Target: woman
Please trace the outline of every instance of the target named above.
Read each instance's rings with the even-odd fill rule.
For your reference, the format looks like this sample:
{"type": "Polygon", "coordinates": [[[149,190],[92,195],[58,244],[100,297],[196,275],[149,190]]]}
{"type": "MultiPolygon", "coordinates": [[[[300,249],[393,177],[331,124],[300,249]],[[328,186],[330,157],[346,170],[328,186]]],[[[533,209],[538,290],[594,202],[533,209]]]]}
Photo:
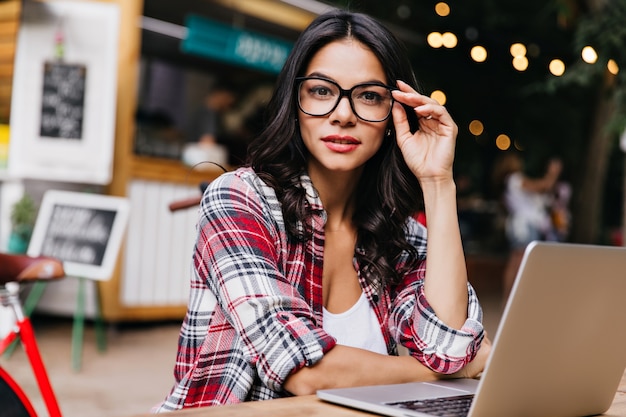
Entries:
{"type": "Polygon", "coordinates": [[[403,382],[449,376],[474,376],[482,370],[489,347],[481,322],[482,311],[472,287],[468,284],[456,213],[456,198],[452,167],[457,128],[444,107],[415,91],[416,79],[400,45],[389,31],[366,15],[337,11],[317,17],[298,39],[279,76],[275,93],[268,107],[268,125],[249,149],[249,165],[215,179],[203,197],[193,262],[194,270],[188,311],[180,335],[174,388],[157,411],[310,394],[321,388],[403,382]],[[412,218],[423,200],[429,228],[428,247],[425,228],[412,218]],[[405,346],[411,355],[397,356],[397,342],[405,346]]]}
{"type": "Polygon", "coordinates": [[[527,245],[531,242],[537,240],[555,241],[557,238],[550,212],[550,206],[554,197],[555,190],[562,168],[562,163],[560,159],[551,159],[548,163],[545,174],[541,177],[532,178],[524,174],[524,163],[520,155],[516,153],[507,153],[500,158],[494,168],[494,180],[499,189],[507,215],[505,226],[505,234],[509,244],[510,253],[505,268],[503,282],[503,301],[507,300],[513,285],[527,245]]]}

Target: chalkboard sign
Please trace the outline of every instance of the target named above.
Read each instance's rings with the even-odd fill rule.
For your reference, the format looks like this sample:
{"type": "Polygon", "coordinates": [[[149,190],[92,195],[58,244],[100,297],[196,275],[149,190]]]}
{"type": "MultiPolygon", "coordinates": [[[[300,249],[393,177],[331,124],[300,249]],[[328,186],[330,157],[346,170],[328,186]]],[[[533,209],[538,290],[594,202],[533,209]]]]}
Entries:
{"type": "Polygon", "coordinates": [[[100,280],[110,279],[118,254],[121,241],[128,220],[129,204],[126,198],[68,191],[49,190],[45,194],[39,212],[27,254],[34,256],[41,255],[56,257],[64,262],[64,268],[67,275],[100,280]]]}
{"type": "Polygon", "coordinates": [[[44,67],[42,101],[41,111],[40,132],[40,137],[72,139],[82,139],[84,103],[86,80],[86,66],[78,64],[70,64],[59,62],[45,62],[44,67]]]}

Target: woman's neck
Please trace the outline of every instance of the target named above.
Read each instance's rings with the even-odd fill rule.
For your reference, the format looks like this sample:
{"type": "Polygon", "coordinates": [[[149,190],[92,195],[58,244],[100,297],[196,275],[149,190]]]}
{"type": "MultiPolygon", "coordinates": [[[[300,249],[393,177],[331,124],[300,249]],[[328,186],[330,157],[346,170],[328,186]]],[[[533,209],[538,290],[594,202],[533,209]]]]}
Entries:
{"type": "Polygon", "coordinates": [[[327,215],[326,231],[333,231],[351,229],[355,203],[355,191],[360,177],[353,172],[348,173],[336,172],[328,174],[322,174],[314,170],[309,173],[312,182],[319,195],[327,215]]]}

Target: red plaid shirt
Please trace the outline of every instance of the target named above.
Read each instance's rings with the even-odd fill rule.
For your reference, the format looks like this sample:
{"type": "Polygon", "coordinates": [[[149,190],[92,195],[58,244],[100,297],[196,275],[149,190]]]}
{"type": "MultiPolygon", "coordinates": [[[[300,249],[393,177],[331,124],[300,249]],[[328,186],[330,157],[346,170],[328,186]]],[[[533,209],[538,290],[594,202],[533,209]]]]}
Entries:
{"type": "MultiPolygon", "coordinates": [[[[322,275],[325,215],[320,201],[307,175],[301,179],[313,208],[321,211],[312,220],[314,237],[305,243],[296,243],[287,239],[281,207],[273,189],[269,187],[249,168],[241,168],[213,180],[204,196],[200,209],[197,240],[193,256],[193,272],[188,310],[180,332],[178,353],[174,372],[176,383],[168,396],[154,411],[162,411],[275,398],[290,395],[281,388],[284,381],[294,370],[315,364],[337,342],[322,329],[322,275]]],[[[425,273],[426,229],[412,218],[407,223],[407,239],[418,249],[421,260],[417,269],[406,275],[402,283],[394,288],[376,289],[360,278],[361,285],[377,316],[390,354],[397,354],[397,341],[406,346],[412,356],[436,372],[454,373],[473,358],[483,338],[482,311],[473,289],[469,286],[468,318],[462,330],[450,329],[437,318],[423,295],[423,278],[425,273]]]]}

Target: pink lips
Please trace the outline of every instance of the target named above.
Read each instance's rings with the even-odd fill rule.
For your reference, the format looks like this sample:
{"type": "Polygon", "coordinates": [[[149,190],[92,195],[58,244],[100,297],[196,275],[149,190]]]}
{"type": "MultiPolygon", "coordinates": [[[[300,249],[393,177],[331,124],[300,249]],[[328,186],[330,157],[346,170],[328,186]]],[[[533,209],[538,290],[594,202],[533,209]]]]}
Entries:
{"type": "Polygon", "coordinates": [[[360,143],[356,138],[349,136],[330,135],[321,139],[327,147],[327,148],[335,152],[341,153],[345,153],[350,152],[356,149],[360,143]]]}

